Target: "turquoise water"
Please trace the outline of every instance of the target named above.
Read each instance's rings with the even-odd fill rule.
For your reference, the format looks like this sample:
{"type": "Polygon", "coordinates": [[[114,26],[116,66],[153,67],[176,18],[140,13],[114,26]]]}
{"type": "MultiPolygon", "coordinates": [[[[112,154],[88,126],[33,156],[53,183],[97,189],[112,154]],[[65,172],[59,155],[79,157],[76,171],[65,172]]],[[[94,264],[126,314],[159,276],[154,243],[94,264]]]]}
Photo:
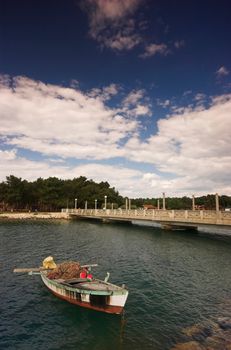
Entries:
{"type": "Polygon", "coordinates": [[[231,295],[231,239],[217,239],[207,236],[202,236],[190,231],[174,232],[136,226],[103,224],[81,221],[32,221],[30,222],[0,222],[0,269],[1,273],[0,286],[1,301],[0,306],[0,349],[53,349],[85,349],[103,350],[108,349],[143,349],[166,350],[171,348],[174,344],[183,340],[182,328],[224,314],[231,295]],[[44,286],[39,276],[17,275],[12,273],[13,268],[39,266],[44,258],[51,254],[57,263],[67,260],[80,260],[82,264],[89,263],[98,263],[99,267],[95,268],[93,272],[98,278],[104,278],[108,270],[111,274],[110,281],[117,284],[126,283],[130,292],[125,309],[125,314],[123,318],[77,307],[55,298],[44,286]]]}

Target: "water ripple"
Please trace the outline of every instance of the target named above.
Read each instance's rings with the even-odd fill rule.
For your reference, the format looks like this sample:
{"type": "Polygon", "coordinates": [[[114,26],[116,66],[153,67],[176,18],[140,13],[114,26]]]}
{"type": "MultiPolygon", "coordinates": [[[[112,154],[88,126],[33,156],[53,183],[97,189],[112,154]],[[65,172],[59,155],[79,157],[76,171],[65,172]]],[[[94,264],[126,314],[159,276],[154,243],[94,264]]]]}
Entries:
{"type": "Polygon", "coordinates": [[[0,313],[1,317],[0,328],[0,349],[11,349],[81,350],[90,349],[96,350],[113,349],[119,350],[132,349],[142,349],[167,350],[182,338],[182,329],[197,322],[220,315],[228,315],[227,304],[230,299],[231,281],[230,277],[231,251],[231,240],[219,241],[187,232],[175,233],[154,229],[121,225],[105,225],[78,221],[72,222],[53,221],[47,222],[38,221],[34,222],[0,222],[0,268],[1,273],[0,286],[1,296],[0,313]],[[16,275],[12,274],[13,267],[28,266],[39,266],[44,258],[49,255],[53,255],[56,261],[79,260],[83,263],[96,263],[100,265],[92,272],[103,279],[107,271],[111,272],[111,281],[119,284],[126,283],[130,294],[126,305],[125,318],[96,312],[75,307],[54,297],[43,285],[39,276],[16,275]]]}

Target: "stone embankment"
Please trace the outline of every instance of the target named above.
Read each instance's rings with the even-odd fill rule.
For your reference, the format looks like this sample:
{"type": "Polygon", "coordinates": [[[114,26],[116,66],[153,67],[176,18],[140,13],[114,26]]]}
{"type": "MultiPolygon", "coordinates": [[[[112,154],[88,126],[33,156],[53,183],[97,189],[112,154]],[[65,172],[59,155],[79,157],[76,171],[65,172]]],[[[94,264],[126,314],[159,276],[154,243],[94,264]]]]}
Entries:
{"type": "Polygon", "coordinates": [[[64,212],[25,212],[21,213],[17,212],[11,212],[9,213],[1,213],[0,215],[0,219],[19,220],[27,220],[46,219],[69,219],[69,214],[64,212]]]}
{"type": "Polygon", "coordinates": [[[183,333],[187,339],[187,341],[183,343],[179,343],[174,346],[171,350],[231,350],[231,317],[220,317],[214,321],[209,320],[201,324],[197,324],[190,327],[184,329],[183,333]]]}

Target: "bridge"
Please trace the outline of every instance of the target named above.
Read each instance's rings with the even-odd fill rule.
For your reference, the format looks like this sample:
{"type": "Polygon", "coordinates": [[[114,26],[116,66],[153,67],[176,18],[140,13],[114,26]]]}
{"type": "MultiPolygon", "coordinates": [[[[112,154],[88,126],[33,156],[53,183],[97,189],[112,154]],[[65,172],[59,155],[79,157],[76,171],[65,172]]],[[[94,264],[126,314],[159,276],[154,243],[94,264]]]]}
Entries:
{"type": "Polygon", "coordinates": [[[158,227],[165,229],[196,229],[196,230],[210,233],[219,234],[231,235],[231,211],[205,210],[165,210],[161,209],[157,210],[135,210],[109,209],[105,210],[97,209],[62,209],[74,218],[91,219],[100,220],[104,222],[129,222],[133,224],[158,227]]]}

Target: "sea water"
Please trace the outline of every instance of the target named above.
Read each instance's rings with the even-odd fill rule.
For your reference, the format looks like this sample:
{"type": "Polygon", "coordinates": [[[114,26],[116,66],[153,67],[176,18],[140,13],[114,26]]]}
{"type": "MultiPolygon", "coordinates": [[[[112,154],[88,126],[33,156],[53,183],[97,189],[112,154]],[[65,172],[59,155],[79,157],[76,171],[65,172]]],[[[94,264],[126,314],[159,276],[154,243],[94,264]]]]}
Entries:
{"type": "Polygon", "coordinates": [[[0,221],[0,349],[68,350],[140,349],[169,350],[175,344],[184,340],[183,329],[192,325],[222,316],[230,303],[231,295],[231,239],[211,236],[204,236],[192,231],[172,231],[122,224],[106,224],[75,220],[77,221],[0,221]],[[124,282],[130,291],[123,316],[106,314],[72,305],[53,296],[43,284],[39,275],[13,274],[14,267],[36,267],[41,266],[43,259],[51,254],[57,263],[70,260],[79,261],[83,264],[97,263],[99,266],[93,269],[93,275],[101,279],[110,271],[110,281],[121,286],[124,282]]]}

